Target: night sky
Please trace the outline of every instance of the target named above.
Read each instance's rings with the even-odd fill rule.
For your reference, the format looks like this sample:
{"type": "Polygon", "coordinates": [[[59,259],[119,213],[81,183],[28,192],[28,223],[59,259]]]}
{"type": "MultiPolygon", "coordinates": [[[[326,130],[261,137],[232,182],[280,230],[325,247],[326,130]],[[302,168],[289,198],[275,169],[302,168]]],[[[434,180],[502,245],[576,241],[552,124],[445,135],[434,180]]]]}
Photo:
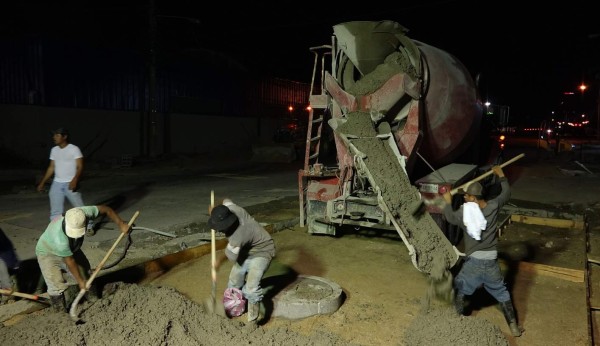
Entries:
{"type": "MultiPolygon", "coordinates": [[[[163,57],[186,51],[198,54],[218,54],[257,73],[306,82],[310,81],[313,59],[309,47],[329,44],[333,25],[352,20],[394,20],[409,29],[408,37],[442,49],[456,56],[473,75],[480,74],[480,91],[483,99],[511,107],[511,121],[545,117],[566,97],[579,97],[575,105],[596,115],[600,80],[600,20],[590,1],[568,1],[559,5],[535,5],[522,1],[389,1],[366,2],[358,6],[337,1],[251,2],[240,4],[225,2],[154,0],[157,19],[157,52],[163,57]],[[583,81],[590,88],[582,95],[577,88],[583,81]],[[563,96],[566,91],[576,92],[575,96],[563,96]]],[[[34,36],[84,42],[98,46],[115,47],[145,51],[149,36],[148,13],[151,0],[58,1],[22,0],[6,6],[0,17],[2,39],[34,36]]]]}

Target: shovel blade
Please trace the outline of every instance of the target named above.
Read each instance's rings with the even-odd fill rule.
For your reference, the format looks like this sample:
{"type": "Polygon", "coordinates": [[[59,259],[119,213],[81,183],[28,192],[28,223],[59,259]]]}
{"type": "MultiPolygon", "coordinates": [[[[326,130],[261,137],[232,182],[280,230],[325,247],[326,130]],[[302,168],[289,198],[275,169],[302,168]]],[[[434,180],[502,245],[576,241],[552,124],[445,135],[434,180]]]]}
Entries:
{"type": "Polygon", "coordinates": [[[69,312],[70,318],[75,322],[81,322],[77,312],[77,306],[79,302],[83,297],[85,295],[86,291],[85,289],[80,289],[79,293],[71,305],[69,312]]]}

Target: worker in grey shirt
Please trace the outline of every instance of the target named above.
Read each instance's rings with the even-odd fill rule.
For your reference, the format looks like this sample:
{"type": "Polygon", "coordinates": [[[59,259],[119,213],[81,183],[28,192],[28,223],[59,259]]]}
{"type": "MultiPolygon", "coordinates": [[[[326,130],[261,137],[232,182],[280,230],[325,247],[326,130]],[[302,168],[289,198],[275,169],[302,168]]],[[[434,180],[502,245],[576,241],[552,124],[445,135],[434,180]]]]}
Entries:
{"type": "Polygon", "coordinates": [[[212,209],[208,224],[211,229],[224,233],[228,240],[224,255],[217,260],[215,265],[218,268],[226,258],[234,263],[229,275],[228,288],[236,288],[241,290],[248,303],[248,321],[254,323],[258,322],[260,306],[264,293],[260,283],[264,274],[268,268],[272,259],[275,255],[275,245],[271,236],[245,209],[235,204],[229,199],[224,199],[222,205],[217,206],[212,209]]]}
{"type": "Polygon", "coordinates": [[[482,286],[499,302],[511,332],[513,336],[520,336],[522,331],[518,325],[510,294],[507,289],[498,262],[498,253],[497,249],[498,237],[497,221],[499,212],[503,205],[507,203],[510,197],[510,187],[501,167],[495,165],[492,170],[499,178],[502,190],[498,196],[489,200],[483,199],[483,186],[478,182],[474,182],[468,185],[466,190],[459,189],[459,193],[464,195],[464,203],[457,210],[453,210],[449,191],[443,195],[446,203],[443,209],[444,216],[449,223],[459,226],[463,230],[466,258],[459,272],[454,281],[454,285],[456,293],[454,300],[455,309],[461,316],[464,311],[464,296],[473,294],[476,289],[482,286]],[[483,221],[479,230],[467,229],[469,225],[478,220],[477,215],[483,221]],[[475,208],[469,211],[471,206],[475,208]]]}

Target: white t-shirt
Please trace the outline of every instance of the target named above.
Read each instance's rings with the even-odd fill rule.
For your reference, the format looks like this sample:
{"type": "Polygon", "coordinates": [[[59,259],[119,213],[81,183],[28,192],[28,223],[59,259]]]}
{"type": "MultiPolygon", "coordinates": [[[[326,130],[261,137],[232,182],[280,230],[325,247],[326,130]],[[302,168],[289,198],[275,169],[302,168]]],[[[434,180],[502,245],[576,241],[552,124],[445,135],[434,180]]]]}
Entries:
{"type": "Polygon", "coordinates": [[[72,144],[69,144],[63,148],[55,146],[51,149],[50,156],[50,160],[53,160],[55,165],[54,174],[54,181],[65,183],[70,182],[74,178],[76,171],[76,160],[83,157],[82,153],[78,147],[72,144]]]}

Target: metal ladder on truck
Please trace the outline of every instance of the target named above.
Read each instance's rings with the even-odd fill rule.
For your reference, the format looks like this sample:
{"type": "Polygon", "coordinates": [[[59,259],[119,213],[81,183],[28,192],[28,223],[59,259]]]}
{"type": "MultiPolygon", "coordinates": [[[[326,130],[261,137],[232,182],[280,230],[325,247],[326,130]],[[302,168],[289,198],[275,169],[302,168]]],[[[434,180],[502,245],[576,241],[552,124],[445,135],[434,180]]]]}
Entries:
{"type": "Polygon", "coordinates": [[[301,228],[305,226],[306,211],[305,191],[308,178],[322,175],[322,164],[319,163],[319,153],[321,141],[321,137],[325,114],[328,104],[328,96],[325,91],[324,84],[325,63],[327,56],[331,56],[331,52],[332,46],[328,45],[312,47],[309,50],[314,53],[314,64],[309,99],[309,104],[310,108],[308,118],[308,124],[305,148],[305,155],[303,169],[299,170],[298,175],[299,194],[300,224],[301,228]],[[317,70],[319,66],[320,74],[317,80],[317,70]]]}

